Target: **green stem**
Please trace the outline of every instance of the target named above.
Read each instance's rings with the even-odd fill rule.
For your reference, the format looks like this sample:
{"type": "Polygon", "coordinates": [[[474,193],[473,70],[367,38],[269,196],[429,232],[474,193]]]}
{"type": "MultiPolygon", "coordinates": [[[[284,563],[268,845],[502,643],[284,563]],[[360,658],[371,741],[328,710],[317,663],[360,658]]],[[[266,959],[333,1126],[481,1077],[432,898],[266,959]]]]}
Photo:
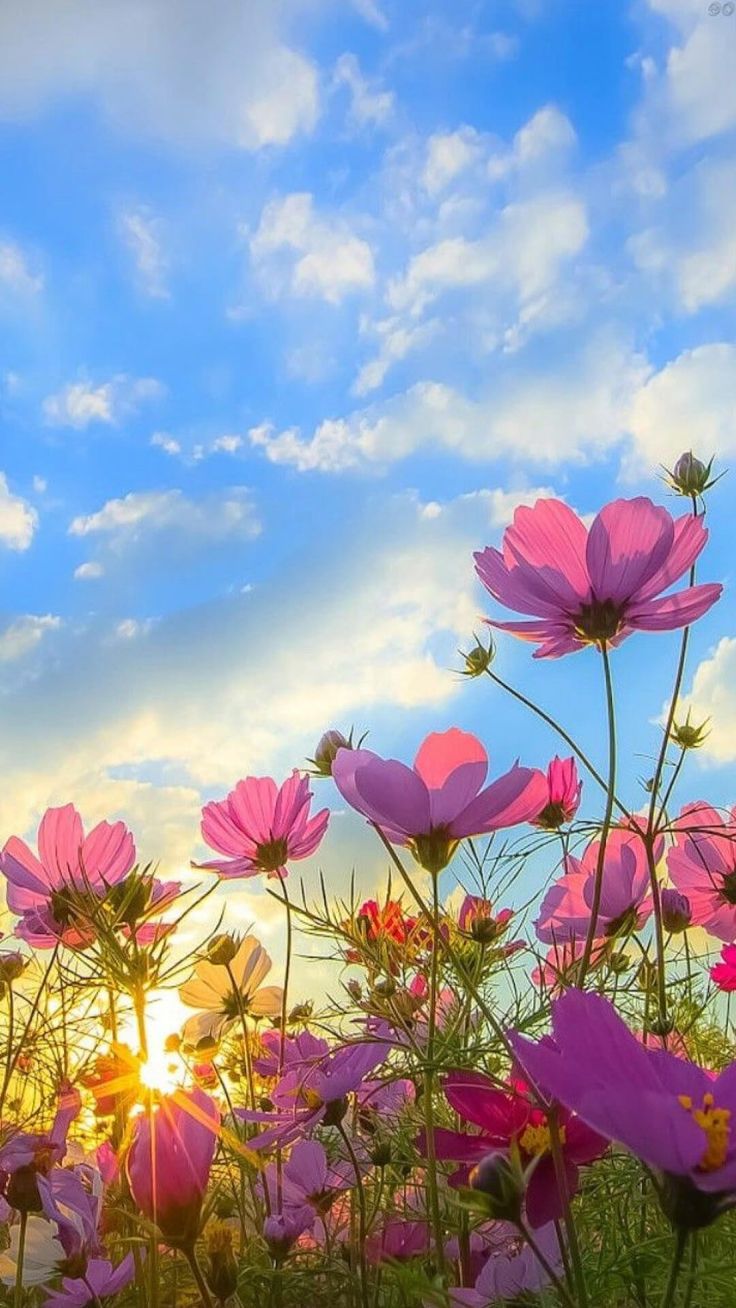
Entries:
{"type": "Polygon", "coordinates": [[[697,1265],[699,1248],[698,1243],[698,1230],[692,1232],[690,1247],[690,1259],[684,1299],[683,1308],[690,1308],[695,1287],[697,1265]]]}
{"type": "Polygon", "coordinates": [[[615,797],[617,750],[614,697],[609,656],[606,644],[602,642],[601,649],[605,682],[609,746],[607,798],[599,845],[590,922],[581,963],[578,983],[580,988],[584,988],[585,978],[590,965],[591,956],[597,928],[602,892],[606,848],[612,820],[615,797]]]}
{"type": "Polygon", "coordinates": [[[202,1301],[204,1308],[214,1308],[214,1303],[207,1286],[201,1269],[199,1265],[194,1247],[182,1250],[187,1260],[202,1301]]]}
{"type": "Polygon", "coordinates": [[[435,1256],[439,1273],[443,1275],[445,1270],[444,1239],[439,1199],[437,1163],[434,1132],[434,1096],[435,1074],[434,1057],[437,1016],[439,949],[440,934],[438,876],[435,872],[432,877],[432,950],[430,970],[429,1007],[426,1061],[424,1080],[424,1115],[427,1153],[427,1176],[430,1214],[435,1246],[435,1256]]]}
{"type": "Polygon", "coordinates": [[[145,1016],[145,991],[138,985],[134,990],[132,995],[136,1019],[140,1050],[140,1056],[144,1062],[148,1059],[148,1046],[145,1016]]]}
{"type": "Polygon", "coordinates": [[[579,1308],[587,1308],[588,1303],[587,1290],[575,1223],[571,1207],[562,1151],[562,1144],[556,1110],[548,1114],[547,1122],[550,1135],[550,1143],[558,1190],[562,1206],[569,1258],[572,1266],[573,1282],[578,1298],[579,1308]]]}
{"type": "Polygon", "coordinates": [[[21,1308],[23,1297],[23,1275],[28,1213],[24,1210],[20,1215],[19,1238],[15,1283],[13,1301],[13,1308],[21,1308]]]}
{"type": "Polygon", "coordinates": [[[667,1032],[667,1021],[666,966],[664,933],[662,919],[661,892],[656,873],[656,866],[654,852],[654,836],[648,832],[644,842],[646,853],[653,910],[655,940],[659,1035],[666,1040],[667,1032]]]}
{"type": "Polygon", "coordinates": [[[659,1308],[672,1308],[674,1301],[677,1283],[688,1236],[687,1230],[679,1227],[676,1234],[676,1241],[667,1284],[659,1308]]]}
{"type": "Polygon", "coordinates": [[[519,1221],[516,1227],[540,1264],[567,1308],[576,1308],[575,1304],[563,1283],[536,1242],[529,1229],[523,1222],[519,1221]]]}
{"type": "Polygon", "coordinates": [[[43,992],[46,987],[49,977],[58,957],[59,947],[58,942],[54,947],[52,953],[38,989],[35,994],[23,1032],[9,1066],[9,1072],[6,1064],[6,1073],[0,1098],[0,1118],[1,1118],[5,1100],[11,1079],[22,1052],[26,1046],[31,1026],[38,1009],[43,992]]]}
{"type": "Polygon", "coordinates": [[[361,1295],[363,1308],[370,1308],[368,1277],[365,1248],[367,1236],[367,1212],[364,1185],[359,1163],[351,1141],[342,1123],[338,1123],[338,1129],[353,1167],[356,1183],[356,1190],[358,1201],[358,1248],[361,1295]]]}

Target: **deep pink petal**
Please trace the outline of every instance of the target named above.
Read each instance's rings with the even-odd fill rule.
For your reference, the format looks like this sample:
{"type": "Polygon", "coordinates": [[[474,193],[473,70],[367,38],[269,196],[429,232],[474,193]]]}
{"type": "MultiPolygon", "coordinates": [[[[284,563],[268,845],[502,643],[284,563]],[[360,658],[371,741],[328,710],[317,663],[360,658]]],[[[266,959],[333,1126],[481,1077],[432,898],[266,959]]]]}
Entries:
{"type": "Polygon", "coordinates": [[[488,762],[486,750],[476,736],[456,728],[451,728],[443,733],[433,732],[426,737],[419,749],[414,762],[414,769],[430,790],[437,790],[443,787],[452,774],[463,765],[482,765],[483,771],[477,790],[484,780],[488,762]]]}
{"type": "Polygon", "coordinates": [[[537,769],[528,769],[517,765],[493,782],[465,808],[451,824],[451,835],[460,838],[488,832],[531,820],[537,816],[547,801],[547,783],[544,774],[537,769]]]}
{"type": "Polygon", "coordinates": [[[83,841],[83,829],[80,815],[71,803],[60,808],[48,808],[41,821],[38,832],[38,846],[40,858],[49,874],[51,884],[58,885],[73,878],[78,877],[80,853],[83,841]]]}
{"type": "Polygon", "coordinates": [[[707,583],[684,589],[674,594],[657,599],[651,599],[627,609],[626,620],[629,625],[643,630],[654,631],[669,631],[689,625],[704,615],[720,598],[723,588],[719,583],[707,583]]]}
{"type": "Polygon", "coordinates": [[[632,598],[663,566],[673,546],[674,526],[671,516],[665,509],[657,507],[645,496],[629,500],[616,500],[605,506],[596,517],[590,529],[587,548],[587,566],[597,600],[611,600],[620,604],[632,598]]]}

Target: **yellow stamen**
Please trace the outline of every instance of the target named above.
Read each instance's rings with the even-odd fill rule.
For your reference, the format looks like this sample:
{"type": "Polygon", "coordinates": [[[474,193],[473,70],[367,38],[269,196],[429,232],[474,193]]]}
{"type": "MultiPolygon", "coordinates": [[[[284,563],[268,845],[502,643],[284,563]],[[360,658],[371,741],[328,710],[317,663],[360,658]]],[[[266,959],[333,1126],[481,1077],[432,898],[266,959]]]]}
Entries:
{"type": "Polygon", "coordinates": [[[724,1165],[728,1152],[730,1137],[730,1126],[731,1110],[716,1108],[713,1093],[708,1092],[703,1095],[701,1107],[694,1106],[692,1098],[687,1095],[678,1095],[678,1101],[683,1108],[690,1113],[693,1119],[706,1133],[707,1147],[698,1165],[698,1170],[708,1172],[716,1170],[724,1165]]]}
{"type": "MultiPolygon", "coordinates": [[[[526,1153],[531,1156],[541,1155],[550,1151],[551,1147],[550,1129],[546,1123],[540,1123],[536,1125],[528,1125],[521,1134],[519,1138],[519,1146],[526,1153]]],[[[565,1127],[560,1125],[559,1130],[560,1143],[565,1144],[565,1127]]]]}

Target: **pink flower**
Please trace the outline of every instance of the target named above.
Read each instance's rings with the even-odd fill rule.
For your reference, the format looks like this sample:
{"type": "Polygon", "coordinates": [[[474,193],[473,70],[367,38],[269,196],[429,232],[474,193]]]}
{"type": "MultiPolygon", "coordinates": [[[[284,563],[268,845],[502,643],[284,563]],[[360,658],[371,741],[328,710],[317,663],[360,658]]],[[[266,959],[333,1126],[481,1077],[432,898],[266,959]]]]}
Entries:
{"type": "Polygon", "coordinates": [[[115,1269],[109,1261],[101,1259],[92,1259],[88,1263],[83,1277],[63,1277],[62,1282],[62,1289],[48,1292],[49,1296],[44,1302],[43,1308],[88,1308],[91,1303],[99,1303],[116,1295],[132,1281],[135,1275],[135,1265],[132,1253],[128,1253],[115,1269]]]}
{"type": "Polygon", "coordinates": [[[395,760],[384,760],[369,750],[338,750],[333,766],[333,779],[346,801],[381,830],[391,842],[409,846],[420,865],[435,874],[447,865],[461,839],[521,823],[536,817],[546,800],[547,786],[541,771],[516,766],[483,789],[488,767],[487,753],[477,737],[454,728],[442,733],[431,733],[422,744],[411,768],[395,760]]]}
{"type": "MultiPolygon", "coordinates": [[[[644,844],[638,834],[620,827],[610,830],[605,852],[602,889],[595,936],[598,940],[632,932],[640,928],[651,912],[649,872],[644,844]]],[[[581,861],[571,855],[565,859],[565,874],[552,885],[545,895],[535,927],[538,938],[549,945],[561,945],[586,938],[591,918],[600,842],[596,840],[588,844],[581,861]]],[[[662,857],[663,842],[659,837],[654,850],[656,862],[662,857]]]]}
{"type": "Polygon", "coordinates": [[[582,782],[578,776],[577,767],[574,756],[563,760],[556,756],[549,764],[547,772],[548,795],[546,804],[535,820],[535,824],[543,829],[554,830],[571,821],[579,807],[582,789],[582,782]]]}
{"type": "Polygon", "coordinates": [[[217,872],[222,878],[251,877],[264,872],[270,877],[286,877],[286,861],[304,859],[315,851],[323,838],[330,814],[325,808],[310,819],[311,792],[308,778],[295,771],[279,788],[272,778],[249,777],[240,781],[224,800],[210,802],[203,808],[201,829],[204,842],[228,857],[198,865],[217,872]]]}
{"type": "Polygon", "coordinates": [[[710,970],[710,975],[713,981],[720,990],[726,992],[736,991],[736,944],[726,944],[721,951],[721,961],[713,966],[710,970]]]}
{"type": "MultiPolygon", "coordinates": [[[[500,939],[507,929],[514,916],[513,910],[503,909],[495,914],[490,900],[467,893],[458,913],[458,925],[460,930],[482,943],[491,943],[500,939]]],[[[514,942],[517,949],[520,942],[514,942]]]]}
{"type": "Polygon", "coordinates": [[[94,938],[94,930],[84,917],[83,904],[87,895],[99,900],[128,874],[135,861],[136,853],[133,837],[122,821],[111,824],[103,820],[85,837],[80,816],[72,804],[47,810],[38,829],[38,858],[16,835],[9,838],[0,856],[0,869],[6,878],[8,907],[21,918],[15,932],[35,947],[52,947],[60,941],[73,948],[82,946],[94,938]]]}
{"type": "Polygon", "coordinates": [[[416,1257],[422,1257],[428,1255],[430,1243],[427,1222],[417,1221],[406,1221],[394,1216],[387,1216],[380,1229],[370,1236],[366,1243],[366,1255],[370,1263],[376,1264],[386,1261],[404,1262],[416,1257]]]}
{"type": "MultiPolygon", "coordinates": [[[[478,1277],[474,1289],[449,1288],[449,1308],[485,1308],[492,1304],[525,1301],[527,1296],[538,1294],[549,1282],[549,1277],[531,1248],[523,1244],[513,1226],[500,1222],[494,1224],[495,1247],[478,1277]]],[[[535,1233],[536,1242],[553,1271],[558,1274],[562,1268],[562,1257],[555,1224],[550,1223],[535,1233]]]]}
{"type": "Polygon", "coordinates": [[[126,1169],[132,1197],[144,1215],[158,1226],[166,1243],[175,1248],[189,1249],[198,1235],[202,1203],[207,1186],[220,1123],[219,1112],[213,1100],[201,1088],[162,1096],[158,1105],[134,1119],[133,1137],[126,1161],[126,1169]]]}
{"type": "Polygon", "coordinates": [[[736,809],[730,812],[727,821],[712,807],[701,801],[685,807],[674,824],[675,845],[667,852],[668,873],[674,885],[689,901],[692,925],[701,926],[712,936],[730,944],[736,937],[736,809]]]}
{"type": "Polygon", "coordinates": [[[709,537],[700,519],[689,515],[675,520],[666,509],[654,505],[647,497],[615,501],[602,508],[589,529],[572,509],[556,499],[538,500],[533,507],[520,506],[504,535],[502,551],[490,547],[475,554],[477,575],[492,596],[507,607],[534,616],[534,621],[489,622],[493,626],[539,645],[534,657],[558,657],[593,644],[599,647],[619,644],[635,630],[667,631],[688,625],[700,617],[717,601],[723,588],[717,583],[687,587],[673,595],[663,595],[694,563],[709,537]]]}

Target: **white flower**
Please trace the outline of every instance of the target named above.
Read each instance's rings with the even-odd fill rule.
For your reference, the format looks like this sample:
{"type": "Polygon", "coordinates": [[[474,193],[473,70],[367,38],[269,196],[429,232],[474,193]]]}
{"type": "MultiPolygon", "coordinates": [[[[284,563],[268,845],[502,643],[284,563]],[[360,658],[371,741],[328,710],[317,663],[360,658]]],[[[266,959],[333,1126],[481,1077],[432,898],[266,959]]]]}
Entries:
{"type": "MultiPolygon", "coordinates": [[[[55,1234],[55,1227],[45,1219],[31,1215],[27,1222],[22,1274],[23,1286],[36,1286],[43,1283],[56,1273],[58,1266],[66,1257],[64,1249],[55,1234]]],[[[10,1245],[0,1256],[0,1279],[5,1285],[12,1286],[16,1283],[20,1229],[20,1224],[14,1224],[10,1230],[10,1245]]]]}
{"type": "Polygon", "coordinates": [[[244,938],[228,967],[202,960],[196,964],[192,978],[179,989],[181,1001],[188,1006],[201,1010],[186,1022],[183,1029],[183,1036],[186,1042],[195,1045],[203,1038],[218,1040],[231,1025],[240,1018],[241,1011],[250,1018],[273,1017],[280,1014],[283,996],[282,987],[260,985],[272,968],[272,961],[268,953],[253,935],[244,938]]]}

